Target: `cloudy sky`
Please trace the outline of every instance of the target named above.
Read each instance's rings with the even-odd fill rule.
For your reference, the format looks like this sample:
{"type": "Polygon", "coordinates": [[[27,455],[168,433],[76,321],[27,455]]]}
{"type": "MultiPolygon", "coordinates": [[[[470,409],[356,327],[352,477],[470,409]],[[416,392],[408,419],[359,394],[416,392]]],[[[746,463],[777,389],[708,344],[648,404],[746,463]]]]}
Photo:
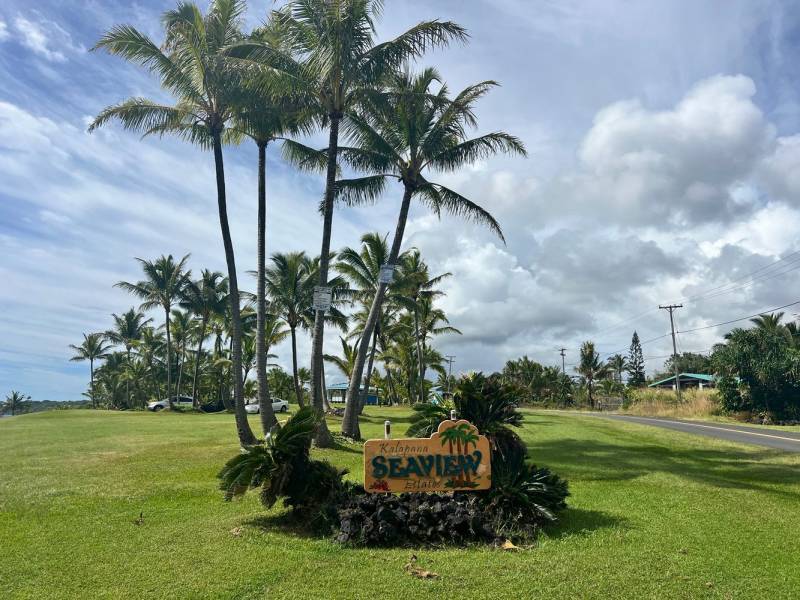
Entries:
{"type": "MultiPolygon", "coordinates": [[[[683,301],[676,314],[681,350],[706,352],[731,325],[707,327],[800,300],[800,257],[797,233],[800,228],[800,5],[762,0],[680,1],[388,0],[379,36],[386,38],[426,18],[454,19],[470,30],[470,44],[427,55],[420,64],[437,66],[453,90],[487,78],[503,83],[477,107],[481,132],[503,129],[524,139],[530,158],[497,158],[442,178],[490,210],[502,224],[508,245],[475,226],[447,216],[437,219],[418,206],[407,229],[406,247],[419,247],[435,272],[452,271],[443,305],[463,335],[439,338],[439,349],[456,357],[454,370],[493,370],[522,353],[548,364],[559,364],[558,348],[567,347],[567,364],[575,361],[581,340],[593,339],[603,355],[627,348],[634,328],[640,335],[651,372],[671,352],[668,317],[658,303],[683,301]]],[[[172,2],[81,2],[7,0],[0,7],[0,392],[18,388],[38,399],[78,399],[87,384],[87,366],[69,362],[68,344],[79,342],[82,332],[106,330],[112,312],[121,313],[135,302],[112,284],[139,277],[134,257],[191,254],[191,267],[224,270],[210,156],[173,140],[142,140],[113,126],[89,135],[85,125],[103,107],[132,95],[160,97],[162,93],[147,73],[90,48],[104,31],[116,23],[131,23],[160,41],[158,17],[172,2]]],[[[280,161],[278,147],[268,155],[268,251],[319,250],[321,223],[315,211],[323,187],[321,177],[297,174],[280,161]]],[[[255,147],[247,145],[227,150],[229,203],[239,271],[255,268],[255,147]]],[[[362,232],[392,230],[401,190],[392,188],[376,207],[338,210],[334,219],[333,248],[357,244],[362,232]]],[[[272,3],[251,2],[247,25],[256,26],[272,3]]],[[[279,348],[280,364],[289,365],[288,348],[279,348]]],[[[310,344],[303,338],[300,348],[306,361],[310,344]]],[[[784,309],[790,317],[800,304],[784,309]]]]}

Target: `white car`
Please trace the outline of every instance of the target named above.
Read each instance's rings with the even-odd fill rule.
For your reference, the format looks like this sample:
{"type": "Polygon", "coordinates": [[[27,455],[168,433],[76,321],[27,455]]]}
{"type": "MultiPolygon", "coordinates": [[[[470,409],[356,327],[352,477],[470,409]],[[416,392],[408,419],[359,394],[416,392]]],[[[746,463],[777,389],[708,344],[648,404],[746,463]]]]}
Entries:
{"type": "MultiPolygon", "coordinates": [[[[177,407],[191,408],[194,404],[193,398],[188,396],[181,396],[177,397],[172,397],[173,405],[177,407]]],[[[162,400],[148,403],[147,410],[155,412],[165,409],[169,407],[169,402],[166,398],[162,400]]]]}
{"type": "MultiPolygon", "coordinates": [[[[288,411],[289,405],[287,401],[282,400],[278,399],[274,399],[272,403],[272,407],[274,412],[279,412],[284,413],[288,411]]],[[[254,402],[246,405],[245,408],[246,412],[250,414],[259,414],[259,406],[258,402],[254,402]]]]}

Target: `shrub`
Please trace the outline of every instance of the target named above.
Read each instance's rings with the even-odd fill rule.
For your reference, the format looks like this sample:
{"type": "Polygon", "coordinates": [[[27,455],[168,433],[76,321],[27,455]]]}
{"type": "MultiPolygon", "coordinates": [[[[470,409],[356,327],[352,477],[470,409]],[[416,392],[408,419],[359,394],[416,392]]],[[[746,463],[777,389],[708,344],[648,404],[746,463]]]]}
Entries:
{"type": "Polygon", "coordinates": [[[301,409],[281,427],[276,427],[267,437],[265,444],[251,447],[228,461],[218,475],[221,489],[225,492],[225,499],[229,500],[242,495],[251,489],[261,488],[261,500],[265,507],[270,508],[282,497],[285,506],[291,507],[293,515],[314,529],[322,530],[329,529],[331,521],[335,518],[335,506],[348,491],[341,478],[347,473],[337,469],[328,462],[309,459],[310,447],[316,425],[316,418],[312,408],[306,407],[301,409]]]}
{"type": "MultiPolygon", "coordinates": [[[[453,406],[456,410],[459,419],[465,419],[477,427],[480,433],[486,436],[490,443],[493,458],[507,456],[511,457],[525,454],[525,446],[517,434],[510,428],[521,426],[522,416],[518,409],[518,400],[515,388],[503,382],[499,376],[495,375],[487,377],[479,372],[462,377],[458,382],[453,395],[453,406]]],[[[450,418],[450,410],[445,404],[435,405],[427,402],[413,406],[415,413],[412,417],[407,434],[414,437],[429,437],[435,432],[442,421],[450,418]]]]}
{"type": "Polygon", "coordinates": [[[442,495],[429,493],[377,494],[362,493],[351,496],[348,502],[338,511],[339,523],[336,539],[342,544],[375,546],[432,545],[456,543],[460,544],[493,541],[497,536],[487,524],[479,498],[473,494],[442,495]]]}
{"type": "Polygon", "coordinates": [[[487,519],[494,531],[507,537],[526,537],[533,536],[541,526],[556,520],[558,513],[566,508],[566,498],[569,494],[567,482],[546,468],[538,468],[534,465],[525,463],[524,459],[517,458],[511,461],[502,461],[493,466],[493,487],[481,493],[480,500],[487,519]]]}

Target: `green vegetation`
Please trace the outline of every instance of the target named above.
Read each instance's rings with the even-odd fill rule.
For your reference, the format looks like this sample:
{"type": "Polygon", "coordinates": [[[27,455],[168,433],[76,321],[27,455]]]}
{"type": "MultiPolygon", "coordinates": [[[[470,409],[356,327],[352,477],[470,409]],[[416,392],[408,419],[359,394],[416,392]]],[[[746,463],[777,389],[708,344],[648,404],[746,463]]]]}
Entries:
{"type": "MultiPolygon", "coordinates": [[[[164,598],[169,597],[308,598],[372,598],[381,594],[392,597],[410,593],[484,598],[524,590],[529,596],[555,598],[595,597],[752,598],[790,597],[800,586],[800,548],[787,533],[800,528],[800,456],[635,425],[580,417],[527,411],[520,433],[534,462],[548,465],[570,481],[570,508],[533,548],[514,552],[484,548],[415,551],[419,567],[439,573],[440,579],[424,581],[408,575],[409,550],[344,549],[331,541],[299,537],[275,520],[282,508],[266,512],[255,494],[235,503],[222,502],[215,474],[237,448],[232,415],[88,411],[57,411],[0,420],[0,546],[3,550],[0,595],[5,598],[50,597],[164,598]]],[[[350,470],[350,480],[361,481],[363,466],[358,446],[348,444],[332,450],[312,450],[312,456],[350,470]]],[[[410,416],[407,408],[366,407],[361,424],[367,437],[381,437],[384,418],[401,426],[410,416]]]]}

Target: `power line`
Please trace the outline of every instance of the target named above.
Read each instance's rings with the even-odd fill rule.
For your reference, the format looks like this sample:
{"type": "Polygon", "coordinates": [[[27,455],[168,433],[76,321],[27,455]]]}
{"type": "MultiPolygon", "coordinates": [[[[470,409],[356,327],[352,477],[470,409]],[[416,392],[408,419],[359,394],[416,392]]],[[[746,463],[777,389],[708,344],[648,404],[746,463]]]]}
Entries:
{"type": "Polygon", "coordinates": [[[681,400],[680,377],[677,362],[677,348],[675,328],[673,314],[676,309],[684,307],[682,304],[670,304],[668,305],[659,305],[659,309],[667,310],[669,312],[671,331],[672,342],[673,348],[674,364],[676,391],[678,401],[680,402],[681,400]]]}
{"type": "Polygon", "coordinates": [[[760,311],[757,313],[743,317],[731,320],[686,330],[677,332],[681,334],[694,332],[720,326],[734,323],[757,317],[761,315],[771,313],[786,308],[800,304],[800,301],[796,301],[785,305],[760,311]]]}

